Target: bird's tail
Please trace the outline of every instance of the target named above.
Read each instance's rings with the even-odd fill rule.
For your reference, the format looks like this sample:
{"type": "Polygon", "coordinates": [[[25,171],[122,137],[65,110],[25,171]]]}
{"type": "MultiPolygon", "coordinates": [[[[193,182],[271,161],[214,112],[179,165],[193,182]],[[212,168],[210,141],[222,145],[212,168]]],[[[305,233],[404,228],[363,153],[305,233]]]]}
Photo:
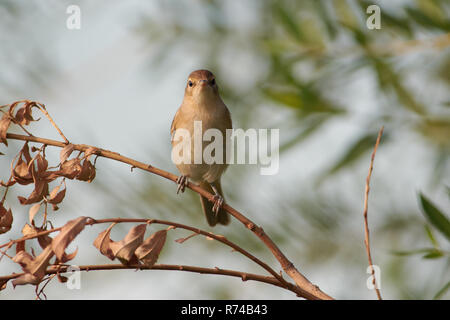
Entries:
{"type": "MultiPolygon", "coordinates": [[[[228,225],[230,221],[229,214],[221,207],[217,215],[213,210],[213,206],[214,204],[204,197],[200,196],[203,211],[206,217],[207,221],[210,226],[214,226],[218,223],[224,225],[228,225]]],[[[200,185],[203,189],[213,194],[215,193],[209,183],[205,182],[201,182],[200,185]]],[[[215,185],[219,193],[223,198],[223,193],[221,187],[220,182],[215,185]]]]}

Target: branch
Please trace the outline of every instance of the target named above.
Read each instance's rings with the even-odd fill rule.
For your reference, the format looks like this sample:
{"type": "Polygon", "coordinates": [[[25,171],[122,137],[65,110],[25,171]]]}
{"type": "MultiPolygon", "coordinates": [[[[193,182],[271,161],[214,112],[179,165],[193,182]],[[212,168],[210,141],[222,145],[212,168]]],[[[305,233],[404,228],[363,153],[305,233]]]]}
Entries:
{"type": "MultiPolygon", "coordinates": [[[[318,287],[314,285],[302,274],[297,270],[293,264],[281,251],[266,233],[252,221],[235,209],[225,203],[222,208],[229,213],[242,223],[247,228],[253,232],[267,246],[274,256],[279,262],[284,271],[293,279],[299,288],[304,292],[303,297],[307,299],[332,299],[330,296],[321,291],[318,287]]],[[[152,166],[121,155],[115,152],[82,144],[74,144],[74,150],[83,151],[95,149],[93,153],[99,156],[122,162],[134,167],[157,175],[172,181],[176,183],[177,176],[164,170],[152,166]]],[[[11,139],[33,142],[64,148],[67,144],[62,142],[33,136],[28,136],[10,133],[8,133],[6,138],[11,139]]],[[[189,181],[187,187],[209,200],[214,203],[214,196],[197,185],[189,181]]]]}
{"type": "MultiPolygon", "coordinates": [[[[265,283],[277,286],[283,288],[283,286],[276,278],[272,277],[232,270],[216,268],[208,268],[184,265],[156,264],[151,267],[139,264],[135,265],[109,264],[104,265],[91,265],[75,266],[81,271],[117,270],[162,270],[183,271],[204,274],[208,274],[221,275],[241,278],[244,281],[251,280],[265,283]]],[[[70,265],[50,265],[46,272],[46,275],[52,275],[62,273],[66,273],[70,265]]],[[[6,276],[0,276],[0,284],[17,278],[25,274],[26,273],[16,273],[6,276]]]]}
{"type": "MultiPolygon", "coordinates": [[[[293,284],[288,282],[280,275],[264,262],[257,258],[247,251],[236,244],[228,240],[226,237],[182,224],[169,221],[154,219],[124,218],[120,218],[102,219],[98,220],[91,218],[86,221],[85,225],[90,225],[106,223],[138,223],[157,224],[161,224],[191,231],[196,234],[200,234],[206,237],[209,237],[226,245],[250,259],[267,271],[277,280],[279,286],[296,293],[300,297],[308,298],[308,293],[293,284]]],[[[22,237],[22,238],[10,241],[0,246],[0,248],[6,247],[10,248],[17,243],[36,238],[61,230],[63,228],[61,227],[43,231],[22,237]]]]}
{"type": "Polygon", "coordinates": [[[369,234],[368,219],[368,199],[370,188],[370,181],[373,168],[374,161],[377,149],[379,145],[384,128],[383,125],[379,131],[377,139],[372,153],[370,165],[368,175],[366,179],[365,191],[364,204],[364,210],[363,214],[364,218],[365,238],[364,242],[366,247],[366,249],[369,265],[371,268],[372,278],[373,283],[378,299],[382,300],[381,294],[376,284],[375,271],[373,267],[373,264],[371,255],[369,234]]]}

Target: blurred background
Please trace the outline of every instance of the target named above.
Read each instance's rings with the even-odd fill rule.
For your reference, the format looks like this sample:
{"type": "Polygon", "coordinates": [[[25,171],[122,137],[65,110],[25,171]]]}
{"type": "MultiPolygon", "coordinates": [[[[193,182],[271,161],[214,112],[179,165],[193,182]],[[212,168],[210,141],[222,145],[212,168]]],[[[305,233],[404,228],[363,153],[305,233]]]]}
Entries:
{"type": "MultiPolygon", "coordinates": [[[[223,99],[231,111],[235,128],[280,128],[281,149],[279,174],[271,176],[260,176],[258,165],[233,165],[221,179],[228,203],[262,226],[300,271],[327,293],[338,299],[376,299],[375,292],[367,289],[367,259],[364,245],[363,210],[364,188],[372,149],[380,126],[386,126],[375,161],[369,204],[372,257],[381,270],[381,293],[386,299],[449,299],[449,235],[428,220],[418,198],[421,192],[444,215],[450,216],[450,48],[449,1],[439,0],[392,1],[294,0],[205,1],[30,1],[0,0],[0,105],[28,98],[43,103],[71,142],[95,145],[178,174],[170,159],[170,123],[182,100],[188,73],[202,67],[215,72],[223,99]],[[73,3],[81,8],[81,30],[68,30],[66,8],[73,3]],[[369,30],[366,25],[368,5],[377,4],[381,9],[381,29],[369,30]]],[[[198,195],[190,191],[176,196],[176,185],[159,177],[134,170],[122,164],[99,157],[94,182],[67,181],[67,195],[59,210],[48,216],[56,227],[82,214],[96,218],[130,217],[172,220],[222,234],[279,270],[279,265],[264,245],[235,219],[230,226],[209,228],[201,211],[198,195]]],[[[232,278],[165,271],[107,271],[82,273],[81,290],[70,290],[54,279],[44,290],[49,299],[295,299],[294,294],[276,287],[232,278]]],[[[180,244],[173,240],[190,234],[179,230],[172,231],[158,262],[224,268],[264,274],[264,270],[227,247],[198,236],[180,244]]],[[[69,253],[78,246],[79,252],[72,264],[102,264],[110,262],[91,245],[98,233],[108,226],[87,227],[70,246],[69,253]]],[[[26,194],[26,188],[12,187],[5,204],[13,209],[14,219],[13,230],[0,236],[1,243],[21,236],[20,229],[28,219],[28,207],[18,205],[17,196],[26,194]]],[[[10,147],[0,146],[0,179],[8,180],[10,162],[23,144],[9,140],[10,147]]],[[[0,293],[0,299],[32,299],[36,296],[32,286],[9,286],[0,293]]],[[[45,138],[61,139],[51,125],[44,119],[29,126],[32,133],[45,138]]],[[[5,256],[0,263],[1,276],[22,270],[5,256]]],[[[114,227],[111,238],[118,241],[125,235],[131,224],[114,227]]],[[[46,149],[57,165],[59,149],[46,149]]]]}

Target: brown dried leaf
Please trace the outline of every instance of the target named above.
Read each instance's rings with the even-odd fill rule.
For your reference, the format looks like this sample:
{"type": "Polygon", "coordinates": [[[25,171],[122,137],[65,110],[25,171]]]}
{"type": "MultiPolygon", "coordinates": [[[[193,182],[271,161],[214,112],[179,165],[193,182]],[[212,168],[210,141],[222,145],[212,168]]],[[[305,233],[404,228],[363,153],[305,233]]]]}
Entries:
{"type": "Polygon", "coordinates": [[[21,276],[17,278],[12,281],[12,284],[14,288],[18,285],[24,285],[29,284],[36,285],[40,283],[41,279],[29,273],[26,273],[21,276]]]}
{"type": "Polygon", "coordinates": [[[41,203],[35,203],[29,210],[29,220],[30,224],[33,224],[33,221],[35,216],[39,210],[41,205],[41,203]]]}
{"type": "Polygon", "coordinates": [[[33,284],[38,284],[42,279],[44,277],[51,258],[52,258],[54,254],[50,246],[47,246],[40,255],[34,258],[29,254],[25,251],[20,251],[12,260],[20,264],[22,268],[26,273],[13,281],[12,283],[15,288],[16,285],[33,284]]]}
{"type": "Polygon", "coordinates": [[[43,200],[44,196],[48,194],[48,183],[43,180],[39,180],[35,182],[35,188],[28,198],[22,197],[23,196],[18,196],[19,202],[23,205],[35,203],[40,201],[43,200]]]}
{"type": "Polygon", "coordinates": [[[6,210],[6,209],[3,205],[3,203],[0,203],[0,234],[2,234],[8,232],[11,228],[13,220],[13,217],[11,209],[6,210]]]}
{"type": "Polygon", "coordinates": [[[14,167],[15,158],[11,164],[11,175],[14,181],[18,182],[19,184],[26,185],[34,182],[32,171],[32,167],[33,166],[29,165],[32,159],[29,151],[28,142],[26,142],[16,158],[18,157],[18,161],[14,167]],[[25,161],[21,158],[24,157],[25,161]]]}
{"type": "Polygon", "coordinates": [[[92,181],[95,177],[96,173],[95,167],[92,164],[88,159],[85,159],[83,163],[81,172],[79,174],[76,179],[78,180],[92,182],[92,181]]]}
{"type": "Polygon", "coordinates": [[[12,260],[15,262],[19,263],[24,270],[25,272],[29,272],[27,268],[27,270],[24,269],[29,267],[30,266],[34,259],[28,252],[24,251],[19,251],[13,258],[12,260]]]}
{"type": "Polygon", "coordinates": [[[20,154],[24,156],[25,158],[26,163],[31,163],[29,162],[33,159],[32,158],[30,154],[29,149],[28,142],[25,142],[24,146],[23,147],[20,152],[20,154]]]}
{"type": "Polygon", "coordinates": [[[52,249],[55,254],[60,261],[62,260],[65,253],[65,250],[70,243],[84,228],[87,217],[82,216],[76,219],[70,221],[65,224],[62,228],[59,234],[53,239],[52,244],[52,249]]]}
{"type": "Polygon", "coordinates": [[[64,190],[59,191],[60,186],[58,186],[54,188],[47,199],[47,203],[48,202],[54,205],[58,204],[64,199],[66,191],[66,188],[62,189],[64,190]]]}
{"type": "Polygon", "coordinates": [[[55,187],[50,193],[48,199],[53,198],[57,195],[61,186],[62,185],[59,185],[55,187]]]}
{"type": "Polygon", "coordinates": [[[9,118],[8,114],[5,113],[1,119],[0,122],[0,143],[4,143],[7,147],[8,146],[7,139],[6,140],[7,131],[11,123],[11,119],[9,118]]]}
{"type": "Polygon", "coordinates": [[[95,240],[93,244],[101,253],[109,258],[109,259],[114,260],[115,256],[112,252],[110,245],[112,241],[113,242],[110,238],[110,234],[111,230],[116,224],[117,223],[113,223],[105,230],[100,233],[99,234],[95,240]]]}
{"type": "Polygon", "coordinates": [[[61,171],[57,170],[59,171],[47,171],[43,173],[40,177],[42,179],[49,183],[62,176],[61,173],[61,171]]]}
{"type": "Polygon", "coordinates": [[[15,118],[16,122],[17,122],[22,125],[27,125],[32,121],[36,121],[32,116],[32,107],[35,107],[36,105],[34,101],[28,101],[25,106],[19,109],[16,113],[15,118]]]}
{"type": "Polygon", "coordinates": [[[133,257],[135,250],[142,244],[147,224],[141,224],[132,228],[125,237],[125,238],[118,242],[111,242],[110,246],[113,253],[115,257],[119,259],[123,264],[128,264],[133,257]]]}
{"type": "Polygon", "coordinates": [[[82,170],[81,164],[80,163],[80,159],[75,158],[77,159],[72,159],[68,161],[65,161],[61,166],[61,170],[59,171],[59,175],[63,176],[69,179],[73,179],[79,175],[82,170]]]}
{"type": "Polygon", "coordinates": [[[14,256],[12,260],[15,262],[20,264],[24,272],[31,274],[36,277],[40,280],[44,275],[50,260],[54,254],[50,245],[49,245],[34,259],[30,254],[25,251],[21,251],[14,256]]]}
{"type": "Polygon", "coordinates": [[[38,172],[37,171],[38,176],[42,176],[46,171],[48,167],[48,162],[45,158],[40,155],[42,154],[38,154],[36,157],[36,160],[38,172]]]}
{"type": "Polygon", "coordinates": [[[78,248],[76,248],[74,252],[69,254],[64,253],[64,254],[60,262],[63,263],[65,263],[69,261],[74,259],[76,256],[78,252],[78,248]]]}
{"type": "Polygon", "coordinates": [[[25,123],[26,121],[24,116],[26,109],[25,111],[25,107],[23,107],[19,109],[16,114],[15,117],[16,122],[23,125],[27,125],[29,123],[25,123]]]}
{"type": "Polygon", "coordinates": [[[30,166],[34,184],[35,184],[35,187],[32,193],[30,194],[28,198],[25,198],[21,196],[17,196],[19,200],[22,205],[35,203],[40,201],[43,200],[46,195],[48,195],[48,182],[45,180],[40,178],[36,171],[35,166],[31,163],[30,162],[30,166]]]}
{"type": "Polygon", "coordinates": [[[24,251],[25,249],[25,241],[18,241],[16,244],[16,254],[20,252],[20,251],[24,251]]]}
{"type": "Polygon", "coordinates": [[[68,278],[65,276],[63,276],[59,273],[57,273],[57,278],[60,283],[64,283],[68,281],[68,278]]]}
{"type": "Polygon", "coordinates": [[[13,113],[16,106],[22,103],[24,103],[24,101],[22,100],[18,101],[17,101],[11,104],[10,103],[9,113],[12,118],[13,114],[13,113]]]}
{"type": "MultiPolygon", "coordinates": [[[[48,235],[44,235],[37,237],[39,245],[40,245],[43,250],[45,248],[52,243],[53,239],[48,235]]],[[[42,231],[44,230],[38,229],[38,231],[42,231]]]]}
{"type": "Polygon", "coordinates": [[[34,182],[32,175],[31,170],[31,169],[26,162],[24,162],[21,156],[21,154],[16,164],[11,173],[14,180],[18,182],[19,184],[26,185],[34,182]]]}
{"type": "Polygon", "coordinates": [[[68,144],[61,150],[60,155],[60,163],[63,164],[69,157],[74,150],[74,145],[72,144],[68,144]]]}
{"type": "Polygon", "coordinates": [[[158,258],[160,253],[162,250],[166,240],[167,230],[161,230],[153,234],[142,243],[142,245],[137,248],[135,253],[139,260],[140,260],[147,266],[153,266],[156,262],[158,258]]]}
{"type": "Polygon", "coordinates": [[[4,280],[0,281],[0,291],[5,289],[7,286],[8,280],[4,280]]]}
{"type": "Polygon", "coordinates": [[[45,275],[45,271],[47,267],[49,264],[50,259],[53,257],[54,253],[52,250],[51,246],[49,244],[40,255],[35,258],[31,266],[30,267],[30,273],[38,277],[42,277],[45,275]]]}
{"type": "MultiPolygon", "coordinates": [[[[27,223],[22,229],[22,234],[25,236],[34,235],[40,232],[45,231],[45,229],[36,227],[27,223]]],[[[44,249],[51,243],[53,239],[48,235],[42,235],[37,237],[38,242],[42,249],[44,249]]],[[[17,248],[16,251],[17,253],[17,248]]]]}
{"type": "Polygon", "coordinates": [[[24,237],[25,236],[32,235],[37,233],[36,228],[32,226],[27,223],[27,225],[26,223],[22,229],[22,233],[24,237]]]}

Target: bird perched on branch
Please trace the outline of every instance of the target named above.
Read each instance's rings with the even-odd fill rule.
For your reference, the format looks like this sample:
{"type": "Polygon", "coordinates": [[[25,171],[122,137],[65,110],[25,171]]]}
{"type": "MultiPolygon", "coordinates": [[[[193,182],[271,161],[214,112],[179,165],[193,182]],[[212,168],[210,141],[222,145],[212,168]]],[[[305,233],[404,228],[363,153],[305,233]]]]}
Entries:
{"type": "Polygon", "coordinates": [[[177,130],[183,129],[190,134],[191,140],[190,146],[187,150],[189,161],[186,163],[175,163],[181,174],[177,181],[178,187],[176,193],[183,192],[188,180],[198,183],[200,187],[209,192],[215,194],[215,201],[212,203],[204,197],[200,196],[203,210],[209,225],[212,226],[219,224],[227,225],[230,221],[229,214],[221,207],[224,201],[223,194],[221,187],[220,179],[227,166],[226,159],[226,129],[232,129],[232,123],[230,113],[228,109],[220,97],[215,77],[209,70],[195,70],[189,76],[187,82],[183,101],[176,113],[171,126],[172,145],[173,151],[176,145],[181,142],[175,139],[177,130]],[[196,136],[194,132],[199,124],[203,133],[209,129],[215,129],[221,131],[223,140],[221,145],[222,149],[223,161],[207,164],[203,158],[203,153],[208,143],[204,141],[203,137],[196,136]],[[201,151],[202,159],[200,163],[194,160],[199,156],[195,154],[196,144],[202,148],[196,151],[201,151]]]}

